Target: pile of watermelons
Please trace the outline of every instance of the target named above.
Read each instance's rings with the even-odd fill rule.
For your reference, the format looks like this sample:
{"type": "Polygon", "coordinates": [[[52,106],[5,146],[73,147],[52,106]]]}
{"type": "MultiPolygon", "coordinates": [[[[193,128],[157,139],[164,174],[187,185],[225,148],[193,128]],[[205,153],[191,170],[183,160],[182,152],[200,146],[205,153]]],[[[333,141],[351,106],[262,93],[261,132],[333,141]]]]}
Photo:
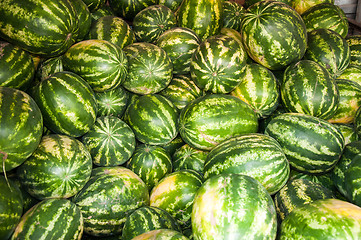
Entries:
{"type": "Polygon", "coordinates": [[[159,239],[233,240],[244,239],[361,239],[361,140],[361,48],[361,35],[348,35],[349,27],[344,12],[330,0],[300,0],[266,1],[248,0],[242,5],[236,1],[209,0],[0,0],[0,239],[38,240],[43,239],[120,239],[124,240],[159,239]]]}

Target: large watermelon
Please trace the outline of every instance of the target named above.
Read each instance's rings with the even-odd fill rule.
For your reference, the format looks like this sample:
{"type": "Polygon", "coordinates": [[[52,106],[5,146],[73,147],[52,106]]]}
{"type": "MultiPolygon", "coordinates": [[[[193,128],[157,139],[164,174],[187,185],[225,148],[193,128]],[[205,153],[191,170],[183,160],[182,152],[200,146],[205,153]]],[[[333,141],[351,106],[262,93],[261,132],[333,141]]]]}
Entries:
{"type": "Polygon", "coordinates": [[[132,21],[137,13],[149,6],[154,5],[155,5],[157,1],[155,0],[109,0],[109,5],[116,15],[125,19],[126,20],[132,21]]]}
{"type": "Polygon", "coordinates": [[[361,64],[361,35],[351,35],[346,37],[346,40],[349,45],[351,54],[351,57],[350,64],[352,64],[360,66],[361,64]]]}
{"type": "Polygon", "coordinates": [[[130,95],[128,91],[123,88],[124,87],[119,86],[117,88],[103,92],[97,92],[95,93],[95,97],[97,104],[97,115],[98,117],[103,116],[114,116],[120,118],[122,117],[128,105],[128,101],[130,97],[130,95]]]}

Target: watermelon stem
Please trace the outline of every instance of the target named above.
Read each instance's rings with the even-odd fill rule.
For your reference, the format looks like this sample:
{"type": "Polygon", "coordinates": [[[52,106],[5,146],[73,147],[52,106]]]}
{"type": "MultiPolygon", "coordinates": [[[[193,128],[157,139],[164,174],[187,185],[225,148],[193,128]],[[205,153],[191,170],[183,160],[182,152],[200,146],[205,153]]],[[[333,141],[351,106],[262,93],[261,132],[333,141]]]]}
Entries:
{"type": "Polygon", "coordinates": [[[7,153],[0,150],[0,154],[2,154],[3,155],[2,166],[4,174],[5,179],[10,190],[11,192],[12,190],[10,184],[7,177],[5,166],[5,160],[7,159],[8,155],[7,153]]]}

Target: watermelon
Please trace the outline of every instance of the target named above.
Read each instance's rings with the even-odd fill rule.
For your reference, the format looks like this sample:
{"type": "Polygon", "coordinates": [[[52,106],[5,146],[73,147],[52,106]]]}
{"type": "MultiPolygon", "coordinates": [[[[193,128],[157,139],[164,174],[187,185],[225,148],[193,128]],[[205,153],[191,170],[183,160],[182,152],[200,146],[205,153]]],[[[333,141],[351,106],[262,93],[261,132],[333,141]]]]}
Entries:
{"type": "Polygon", "coordinates": [[[74,44],[79,35],[78,29],[79,25],[79,21],[76,10],[70,1],[66,0],[50,0],[45,2],[34,0],[3,0],[0,4],[0,15],[2,16],[0,20],[0,37],[11,43],[20,47],[29,52],[39,55],[54,56],[63,54],[70,46],[74,44]]]}
{"type": "Polygon", "coordinates": [[[190,71],[190,66],[191,58],[200,43],[200,40],[197,34],[192,30],[188,28],[175,27],[166,31],[160,35],[156,42],[156,45],[162,48],[167,54],[171,60],[173,64],[173,74],[188,74],[190,71]]]}
{"type": "Polygon", "coordinates": [[[128,59],[128,72],[123,87],[129,91],[142,95],[156,93],[164,89],[170,82],[173,76],[173,66],[171,61],[164,50],[156,45],[144,42],[139,42],[127,46],[123,49],[128,59]]]}
{"type": "Polygon", "coordinates": [[[178,7],[179,7],[182,2],[182,0],[159,0],[158,3],[158,4],[163,5],[167,7],[173,11],[176,11],[178,7]]]}
{"type": "Polygon", "coordinates": [[[246,53],[241,44],[233,38],[223,35],[215,35],[217,36],[212,36],[204,40],[197,48],[192,57],[190,65],[190,71],[192,79],[198,87],[205,91],[208,91],[214,93],[229,93],[240,83],[242,74],[246,65],[246,53]]]}
{"type": "Polygon", "coordinates": [[[148,190],[144,182],[133,172],[126,168],[117,166],[115,167],[100,167],[93,169],[92,177],[91,177],[82,190],[75,195],[72,200],[80,209],[84,219],[84,230],[87,234],[95,236],[106,236],[119,235],[121,231],[127,216],[136,209],[145,206],[149,205],[149,195],[148,190]]]}
{"type": "Polygon", "coordinates": [[[258,126],[258,120],[256,114],[251,107],[237,97],[223,94],[209,94],[198,98],[190,103],[181,111],[178,122],[180,135],[184,141],[192,147],[203,150],[210,150],[221,142],[236,135],[257,132],[258,126]]]}
{"type": "Polygon", "coordinates": [[[133,29],[129,25],[126,21],[119,17],[111,15],[107,15],[102,17],[101,17],[94,22],[91,27],[88,34],[88,39],[96,39],[105,40],[118,46],[122,48],[135,42],[135,37],[133,29]]]}
{"type": "Polygon", "coordinates": [[[351,124],[334,124],[340,131],[344,137],[345,141],[345,145],[346,145],[354,141],[358,141],[360,139],[355,131],[354,126],[351,124]]]}
{"type": "Polygon", "coordinates": [[[106,4],[106,0],[82,0],[87,6],[89,10],[89,11],[93,12],[104,6],[106,4]]]}
{"type": "Polygon", "coordinates": [[[95,93],[95,97],[97,105],[97,115],[98,117],[103,116],[114,116],[120,118],[122,117],[128,105],[128,103],[130,96],[129,92],[124,89],[124,88],[120,86],[114,89],[102,92],[97,92],[95,93]]]}
{"type": "Polygon", "coordinates": [[[25,51],[19,47],[4,41],[0,41],[0,86],[14,88],[22,90],[26,90],[31,84],[33,80],[35,73],[35,66],[32,58],[29,53],[25,51]]]}
{"type": "Polygon", "coordinates": [[[82,136],[81,140],[89,151],[90,152],[93,163],[98,166],[113,166],[120,165],[124,163],[129,160],[133,153],[135,149],[136,142],[135,141],[135,136],[131,128],[122,120],[114,116],[104,116],[96,119],[95,123],[90,130],[86,134],[82,136]]]}
{"type": "Polygon", "coordinates": [[[83,217],[78,207],[68,199],[48,199],[40,202],[26,212],[22,217],[11,238],[12,240],[35,239],[64,239],[75,240],[81,238],[83,233],[83,217]]]}
{"type": "Polygon", "coordinates": [[[121,239],[124,240],[130,240],[139,235],[153,230],[160,229],[169,229],[177,231],[181,231],[180,227],[174,218],[166,211],[160,208],[149,206],[145,206],[140,208],[139,208],[132,212],[128,217],[126,221],[122,230],[122,234],[121,239]]]}
{"type": "Polygon", "coordinates": [[[290,112],[302,113],[324,119],[326,120],[330,118],[336,113],[339,103],[340,98],[337,85],[334,79],[324,67],[311,60],[302,60],[293,64],[292,64],[285,70],[283,80],[280,87],[282,102],[286,109],[290,112]]]}
{"type": "Polygon", "coordinates": [[[267,126],[265,132],[268,135],[274,138],[281,146],[291,166],[296,170],[313,174],[321,174],[331,170],[335,165],[341,156],[344,146],[344,139],[342,133],[334,126],[330,123],[320,118],[298,113],[284,113],[272,119],[267,126]]]}
{"type": "Polygon", "coordinates": [[[144,144],[139,144],[136,148],[133,154],[128,162],[127,161],[126,167],[130,169],[140,177],[148,187],[149,191],[167,174],[171,173],[172,169],[172,161],[171,157],[163,147],[159,146],[155,146],[144,144]]]}
{"type": "Polygon", "coordinates": [[[251,177],[238,174],[222,174],[209,178],[198,190],[194,200],[191,218],[194,240],[224,239],[275,239],[277,228],[276,211],[271,197],[267,191],[258,181],[251,177]]]}
{"type": "Polygon", "coordinates": [[[135,240],[188,240],[188,238],[178,231],[169,229],[160,229],[156,230],[153,230],[139,235],[132,239],[135,240]]]}
{"type": "Polygon", "coordinates": [[[133,130],[137,140],[143,143],[154,145],[163,145],[168,143],[176,137],[178,133],[178,127],[177,123],[178,119],[178,113],[176,108],[172,102],[166,98],[158,94],[151,94],[149,95],[144,95],[140,97],[132,104],[131,103],[125,114],[124,119],[133,130]]]}
{"type": "Polygon", "coordinates": [[[64,67],[67,70],[77,74],[89,83],[89,84],[94,91],[100,92],[116,88],[123,83],[127,74],[128,62],[126,55],[121,48],[105,40],[100,40],[94,39],[92,40],[85,40],[77,43],[70,47],[64,55],[62,59],[64,67]]]}
{"type": "Polygon", "coordinates": [[[223,0],[184,0],[176,11],[176,15],[178,20],[178,26],[192,29],[199,37],[202,41],[211,36],[219,34],[222,27],[223,21],[223,0]]]}
{"type": "Polygon", "coordinates": [[[314,6],[318,4],[325,3],[329,3],[334,4],[335,1],[333,0],[297,0],[291,0],[289,5],[295,9],[299,14],[303,14],[305,11],[314,6]]]}
{"type": "Polygon", "coordinates": [[[115,16],[115,14],[112,10],[109,5],[102,5],[101,7],[96,10],[92,12],[91,13],[92,24],[93,24],[100,18],[106,16],[115,16]]]}
{"type": "Polygon", "coordinates": [[[40,62],[40,63],[37,68],[35,75],[36,79],[36,83],[33,84],[33,86],[36,86],[36,84],[43,80],[44,80],[54,73],[64,71],[62,59],[62,56],[58,56],[56,57],[48,58],[40,62]]]}
{"type": "Polygon", "coordinates": [[[91,26],[91,17],[89,9],[83,0],[72,0],[71,2],[74,7],[76,11],[79,23],[78,24],[78,30],[77,34],[78,36],[75,42],[82,41],[88,33],[89,30],[91,26]]]}
{"type": "Polygon", "coordinates": [[[19,188],[12,180],[8,179],[1,175],[0,176],[0,187],[1,191],[0,200],[0,213],[1,211],[0,220],[0,239],[9,239],[13,232],[15,228],[19,222],[23,212],[23,198],[22,193],[19,188]]]}
{"type": "Polygon", "coordinates": [[[162,145],[161,146],[167,151],[170,156],[174,156],[173,155],[177,149],[181,147],[185,144],[183,140],[179,134],[172,140],[172,141],[166,144],[162,145]]]}
{"type": "Polygon", "coordinates": [[[125,19],[125,20],[132,21],[137,13],[149,6],[154,5],[155,5],[157,1],[155,0],[109,0],[109,5],[115,14],[116,15],[125,19]]]}
{"type": "Polygon", "coordinates": [[[246,10],[239,2],[231,1],[224,1],[223,5],[223,9],[224,13],[223,14],[223,27],[228,28],[235,29],[233,30],[240,31],[241,29],[241,24],[244,13],[245,15],[246,10]]]}
{"type": "Polygon", "coordinates": [[[133,24],[133,29],[137,39],[140,42],[148,42],[152,43],[156,42],[159,36],[164,32],[172,28],[177,26],[177,22],[176,17],[172,10],[167,7],[163,5],[153,5],[146,8],[141,11],[134,17],[133,24]]]}
{"type": "Polygon", "coordinates": [[[301,15],[306,27],[308,32],[309,32],[315,29],[328,29],[332,30],[336,32],[345,38],[347,35],[349,27],[347,18],[344,11],[338,6],[332,3],[328,3],[324,3],[318,4],[310,8],[301,15]]]}
{"type": "Polygon", "coordinates": [[[361,35],[351,35],[346,37],[346,40],[349,45],[350,49],[350,53],[351,57],[350,64],[361,66],[361,35]]]}
{"type": "Polygon", "coordinates": [[[90,130],[96,119],[96,103],[93,91],[87,82],[75,73],[63,71],[65,72],[57,72],[50,77],[40,82],[34,89],[33,95],[35,100],[39,107],[44,118],[44,123],[46,127],[55,133],[68,135],[74,137],[78,137],[83,135],[90,130]]]}
{"type": "Polygon", "coordinates": [[[241,32],[245,48],[247,51],[249,56],[256,62],[272,70],[278,70],[283,69],[288,65],[293,62],[300,60],[303,56],[306,50],[307,44],[307,35],[306,28],[302,19],[296,11],[285,3],[274,1],[260,1],[249,7],[247,12],[244,15],[242,22],[241,32]]]}
{"type": "Polygon", "coordinates": [[[361,234],[361,221],[360,216],[361,212],[361,208],[348,202],[336,199],[320,199],[294,209],[282,223],[280,227],[279,236],[278,234],[280,240],[293,239],[322,239],[326,240],[341,239],[358,239],[361,234]]]}
{"type": "Polygon", "coordinates": [[[361,200],[360,189],[361,187],[360,182],[360,177],[359,173],[361,169],[361,156],[357,154],[348,165],[346,170],[344,172],[344,184],[346,192],[345,196],[348,200],[356,205],[361,207],[361,200]]]}
{"type": "Polygon", "coordinates": [[[240,83],[234,88],[230,94],[239,98],[250,105],[257,114],[258,118],[265,118],[272,114],[278,106],[280,101],[280,97],[278,84],[277,80],[272,72],[265,67],[256,63],[251,64],[247,64],[245,70],[242,74],[240,83]]]}
{"type": "Polygon", "coordinates": [[[350,64],[349,64],[347,68],[336,78],[341,79],[345,79],[353,81],[361,85],[361,66],[350,64]]]}
{"type": "Polygon", "coordinates": [[[36,149],[41,139],[43,131],[43,118],[40,110],[33,98],[23,91],[17,89],[5,87],[0,87],[0,159],[1,165],[0,172],[3,172],[11,170],[22,164],[36,149]]]}
{"type": "Polygon", "coordinates": [[[326,29],[314,29],[308,33],[308,47],[304,57],[306,59],[312,60],[318,63],[325,68],[330,72],[332,76],[336,77],[340,75],[348,66],[350,61],[350,49],[348,44],[344,38],[340,35],[332,30],[326,29]]]}
{"type": "Polygon", "coordinates": [[[73,196],[82,189],[91,176],[92,164],[91,156],[85,146],[77,139],[63,135],[51,134],[43,137],[39,145],[31,157],[26,160],[17,170],[17,175],[21,183],[29,194],[41,200],[51,198],[68,198],[73,196]]]}
{"type": "Polygon", "coordinates": [[[356,134],[357,132],[358,137],[361,137],[361,107],[359,107],[355,114],[353,124],[355,128],[356,134]]]}
{"type": "Polygon", "coordinates": [[[174,153],[172,157],[173,171],[178,171],[184,169],[190,169],[195,171],[203,175],[204,165],[208,152],[209,151],[203,151],[192,147],[187,144],[184,144],[184,145],[177,149],[174,153]]]}

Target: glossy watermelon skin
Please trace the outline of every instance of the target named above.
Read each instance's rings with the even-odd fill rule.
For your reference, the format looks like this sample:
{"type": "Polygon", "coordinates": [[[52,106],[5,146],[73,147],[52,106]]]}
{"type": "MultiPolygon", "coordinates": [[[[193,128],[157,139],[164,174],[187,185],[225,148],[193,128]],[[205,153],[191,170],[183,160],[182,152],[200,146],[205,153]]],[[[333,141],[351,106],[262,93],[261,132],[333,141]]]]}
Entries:
{"type": "Polygon", "coordinates": [[[321,199],[302,206],[293,210],[287,218],[282,223],[280,227],[279,239],[323,239],[327,240],[336,239],[357,239],[360,235],[361,220],[360,219],[361,209],[355,205],[348,202],[336,199],[321,199]]]}
{"type": "Polygon", "coordinates": [[[199,37],[202,41],[211,36],[219,34],[222,27],[223,20],[223,1],[219,0],[184,0],[181,4],[176,13],[178,21],[178,26],[192,29],[199,37]]]}
{"type": "Polygon", "coordinates": [[[220,174],[205,181],[196,194],[192,211],[192,221],[193,237],[197,240],[220,239],[275,239],[277,228],[276,211],[271,197],[264,187],[257,181],[251,177],[238,174],[220,174]]]}
{"type": "Polygon", "coordinates": [[[306,50],[307,44],[307,35],[306,28],[300,15],[291,7],[283,3],[275,1],[260,1],[248,8],[248,12],[243,16],[241,32],[245,48],[247,51],[249,56],[256,62],[272,70],[278,70],[283,69],[292,62],[300,60],[303,56],[306,50]]]}
{"type": "Polygon", "coordinates": [[[347,35],[349,26],[348,25],[348,21],[344,11],[338,6],[332,3],[322,3],[314,6],[305,11],[301,16],[306,26],[308,32],[312,31],[312,30],[321,28],[333,30],[345,38],[347,35]]]}
{"type": "Polygon", "coordinates": [[[0,13],[2,17],[0,21],[0,36],[4,39],[32,53],[39,55],[53,56],[60,55],[66,51],[75,41],[78,37],[78,19],[76,10],[69,0],[53,0],[45,2],[34,0],[7,0],[0,3],[0,13]]]}
{"type": "Polygon", "coordinates": [[[187,240],[189,239],[180,232],[175,230],[165,229],[161,229],[157,230],[153,230],[142,234],[132,239],[135,240],[187,240]]]}
{"type": "Polygon", "coordinates": [[[242,74],[246,65],[246,53],[242,44],[230,37],[223,35],[214,35],[216,36],[211,36],[204,40],[197,48],[192,57],[190,65],[190,71],[192,79],[198,87],[205,91],[213,93],[229,93],[240,83],[242,74]]]}
{"type": "Polygon", "coordinates": [[[248,133],[257,132],[258,128],[258,120],[256,115],[250,106],[238,98],[233,96],[222,94],[209,94],[198,98],[187,105],[181,112],[179,118],[179,131],[182,138],[186,143],[195,148],[203,150],[210,150],[219,143],[233,136],[248,133]]]}
{"type": "Polygon", "coordinates": [[[130,105],[125,114],[124,119],[133,130],[137,140],[143,143],[154,145],[163,145],[168,143],[176,137],[178,133],[178,111],[172,102],[166,98],[158,94],[151,94],[149,95],[144,95],[138,98],[134,103],[130,105]]]}
{"type": "Polygon", "coordinates": [[[71,197],[81,190],[89,179],[91,174],[92,166],[91,156],[87,149],[79,140],[64,135],[52,134],[43,137],[38,147],[29,159],[27,159],[16,171],[21,183],[30,194],[40,200],[51,198],[67,198],[71,197]]]}
{"type": "Polygon", "coordinates": [[[33,98],[23,91],[12,88],[4,87],[0,87],[0,124],[1,128],[0,135],[0,157],[1,165],[0,172],[12,170],[22,164],[36,149],[41,139],[43,130],[43,118],[40,110],[33,98]]]}
{"type": "Polygon", "coordinates": [[[154,5],[158,2],[154,0],[109,0],[109,5],[116,15],[121,17],[129,21],[133,21],[133,20],[137,13],[149,6],[154,5]]]}
{"type": "Polygon", "coordinates": [[[14,45],[4,41],[0,41],[0,86],[14,88],[22,90],[26,90],[30,86],[32,81],[35,74],[35,66],[32,58],[29,53],[14,45]]]}
{"type": "Polygon", "coordinates": [[[120,118],[122,117],[128,105],[128,102],[130,97],[130,93],[122,87],[121,86],[114,89],[102,92],[97,92],[95,93],[95,97],[97,104],[97,115],[98,117],[103,116],[114,116],[120,118]]]}
{"type": "Polygon", "coordinates": [[[289,112],[301,113],[321,118],[326,120],[332,117],[336,113],[339,103],[340,98],[337,85],[334,79],[324,67],[311,60],[302,60],[293,64],[292,64],[285,70],[280,88],[282,103],[289,112]]]}
{"type": "Polygon", "coordinates": [[[89,30],[91,26],[91,15],[89,9],[83,0],[72,0],[71,2],[72,4],[75,9],[78,20],[78,33],[77,31],[78,36],[76,40],[76,42],[82,41],[88,33],[89,30]]]}
{"type": "Polygon", "coordinates": [[[192,147],[187,144],[184,144],[184,145],[177,149],[174,153],[172,157],[173,163],[172,161],[173,169],[174,171],[178,171],[184,169],[190,169],[195,171],[203,175],[204,167],[205,162],[207,157],[208,151],[199,150],[192,147]]]}
{"type": "Polygon", "coordinates": [[[350,53],[351,57],[350,64],[355,65],[361,66],[361,35],[352,35],[346,37],[346,40],[349,45],[351,54],[350,53]]]}
{"type": "Polygon", "coordinates": [[[304,57],[306,59],[312,60],[318,63],[329,71],[334,78],[340,75],[348,66],[350,62],[350,49],[348,44],[344,38],[340,35],[334,31],[327,29],[315,29],[308,33],[308,47],[304,57]]]}
{"type": "Polygon", "coordinates": [[[296,170],[313,174],[324,173],[331,170],[335,165],[341,156],[344,145],[344,139],[342,134],[336,127],[324,120],[308,115],[297,113],[284,113],[272,119],[266,127],[265,133],[277,140],[281,146],[291,166],[296,170]]]}
{"type": "Polygon", "coordinates": [[[129,214],[137,208],[149,205],[149,195],[148,190],[144,182],[133,172],[126,168],[117,166],[115,167],[100,167],[93,169],[92,177],[90,179],[82,190],[76,194],[72,200],[80,209],[84,218],[84,231],[88,234],[94,236],[110,236],[120,234],[128,213],[129,214]]]}
{"type": "Polygon", "coordinates": [[[224,9],[223,18],[223,27],[230,28],[235,30],[239,32],[241,29],[241,24],[243,16],[246,11],[246,10],[242,5],[237,2],[231,1],[224,1],[223,4],[223,11],[224,9]]]}
{"type": "Polygon", "coordinates": [[[122,230],[122,240],[130,240],[139,235],[153,230],[160,229],[169,229],[177,231],[181,231],[180,227],[174,218],[166,211],[160,208],[149,206],[146,206],[139,208],[132,213],[127,219],[122,230]]]}
{"type": "Polygon", "coordinates": [[[52,76],[41,82],[35,87],[33,95],[36,102],[38,104],[44,118],[44,123],[46,127],[55,133],[68,135],[74,137],[78,137],[83,135],[90,130],[96,119],[97,108],[93,90],[91,88],[87,82],[74,73],[64,71],[53,74],[52,76]]]}
{"type": "Polygon", "coordinates": [[[40,239],[45,236],[49,239],[66,239],[73,240],[80,239],[83,233],[83,217],[79,208],[69,200],[65,199],[48,199],[40,202],[27,211],[22,217],[11,238],[12,240],[31,239],[40,239]]]}
{"type": "Polygon", "coordinates": [[[234,137],[224,141],[212,149],[207,155],[204,167],[204,178],[208,179],[219,174],[228,173],[240,174],[249,176],[260,182],[270,194],[274,194],[280,190],[288,180],[290,172],[290,167],[287,159],[281,147],[276,140],[269,136],[263,134],[253,133],[251,134],[245,134],[234,137]]]}

